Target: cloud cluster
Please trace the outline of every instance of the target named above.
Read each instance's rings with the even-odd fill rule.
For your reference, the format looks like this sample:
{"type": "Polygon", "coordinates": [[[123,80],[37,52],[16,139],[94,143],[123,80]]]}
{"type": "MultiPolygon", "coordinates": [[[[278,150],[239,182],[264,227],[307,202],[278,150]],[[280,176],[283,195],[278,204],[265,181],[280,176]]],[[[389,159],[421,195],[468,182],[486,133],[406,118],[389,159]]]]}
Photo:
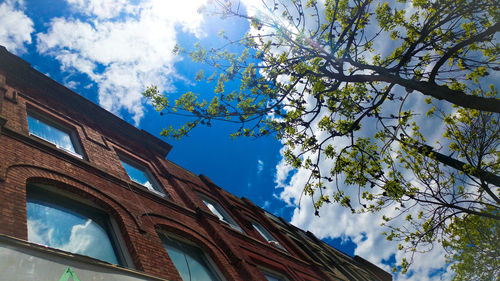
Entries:
{"type": "MultiPolygon", "coordinates": [[[[394,217],[400,213],[392,206],[388,207],[377,213],[353,214],[350,209],[343,207],[338,204],[324,204],[319,211],[320,217],[316,216],[313,204],[309,197],[302,193],[311,171],[303,168],[295,169],[286,163],[284,153],[287,148],[285,145],[281,151],[282,158],[276,168],[275,182],[279,192],[277,196],[293,208],[291,223],[298,227],[312,232],[321,239],[330,238],[340,238],[354,242],[357,246],[354,253],[376,264],[390,273],[393,265],[391,261],[394,257],[399,263],[403,257],[410,258],[398,249],[398,243],[393,241],[387,241],[382,233],[390,229],[381,226],[383,216],[394,217]]],[[[405,275],[396,274],[394,280],[450,280],[452,274],[446,266],[444,249],[437,243],[432,250],[424,254],[415,254],[411,270],[405,275]]],[[[437,139],[444,143],[440,136],[442,122],[433,122],[423,114],[415,118],[416,123],[421,124],[422,132],[429,137],[430,143],[434,143],[437,139]]],[[[411,95],[408,99],[408,103],[415,112],[426,112],[428,108],[420,95],[411,95]]],[[[320,141],[328,138],[328,133],[318,128],[318,121],[322,118],[321,114],[311,125],[312,132],[320,141]]],[[[348,197],[353,198],[358,198],[358,191],[355,187],[343,186],[341,176],[338,183],[348,197]]],[[[331,159],[320,158],[319,164],[321,171],[329,171],[333,164],[331,159]]],[[[345,147],[350,140],[343,138],[338,138],[328,143],[335,147],[345,147]]],[[[405,224],[404,215],[391,221],[391,225],[397,227],[405,224]]],[[[333,183],[324,182],[326,186],[325,193],[330,195],[336,188],[333,183]]],[[[375,127],[361,129],[362,134],[373,135],[375,127]]],[[[314,163],[318,156],[308,153],[303,158],[310,157],[314,163]]],[[[409,211],[416,217],[417,209],[409,211]]],[[[298,154],[300,148],[296,147],[294,153],[298,154]]],[[[409,174],[405,178],[413,177],[409,174]]],[[[374,188],[373,193],[378,193],[374,188]]]]}
{"type": "MultiPolygon", "coordinates": [[[[400,213],[392,206],[388,207],[377,213],[353,214],[349,209],[336,204],[325,204],[319,211],[320,217],[316,216],[313,204],[309,198],[302,193],[311,172],[305,168],[295,169],[288,165],[283,156],[286,149],[285,146],[281,151],[282,158],[276,168],[275,182],[279,192],[278,197],[293,208],[291,223],[301,228],[312,232],[321,239],[328,238],[340,238],[354,242],[357,246],[354,253],[376,264],[390,273],[393,265],[390,261],[395,257],[397,261],[401,261],[403,257],[410,258],[398,249],[398,243],[393,241],[387,241],[382,232],[391,230],[381,226],[383,216],[394,217],[400,213]]],[[[424,254],[415,254],[411,270],[405,275],[396,274],[394,280],[449,280],[452,274],[446,266],[444,249],[437,243],[432,250],[424,254]]],[[[422,124],[421,129],[428,136],[432,143],[438,139],[443,142],[440,138],[440,130],[435,130],[441,126],[441,122],[432,122],[424,114],[414,119],[418,124],[422,124]]],[[[411,95],[408,102],[416,112],[425,112],[427,108],[421,96],[411,95]]],[[[339,183],[345,194],[356,199],[358,190],[354,187],[343,186],[341,177],[339,183]]],[[[315,136],[320,140],[327,138],[327,133],[319,129],[315,120],[311,127],[315,136]]],[[[332,165],[331,159],[321,158],[319,164],[322,171],[328,171],[332,165]]],[[[344,139],[336,139],[329,143],[335,147],[344,147],[349,140],[344,139]]],[[[391,225],[397,227],[405,224],[404,215],[391,221],[391,225]]],[[[326,183],[325,193],[330,194],[336,189],[333,183],[326,183]]],[[[373,134],[373,127],[363,131],[366,135],[373,134]]],[[[303,157],[309,157],[315,162],[317,155],[307,154],[303,157]]],[[[417,209],[409,211],[416,217],[417,209]]],[[[405,178],[413,177],[409,174],[405,178]]]]}
{"type": "MultiPolygon", "coordinates": [[[[292,176],[289,184],[284,186],[284,191],[280,194],[280,198],[285,201],[298,203],[292,205],[294,209],[291,223],[301,228],[311,231],[318,237],[322,239],[327,238],[336,238],[349,239],[357,245],[354,254],[362,257],[376,264],[391,273],[392,267],[388,265],[388,262],[394,255],[397,260],[401,260],[403,254],[397,250],[397,243],[388,241],[381,234],[385,229],[379,225],[383,222],[382,215],[391,215],[391,209],[387,209],[382,212],[375,214],[361,214],[353,215],[349,209],[342,207],[337,204],[327,204],[320,209],[320,217],[314,216],[314,209],[312,204],[308,198],[303,198],[298,205],[302,190],[309,174],[303,170],[299,170],[296,174],[292,176]]],[[[427,253],[416,255],[410,271],[407,275],[396,275],[394,280],[449,280],[450,272],[442,272],[441,276],[436,276],[430,277],[432,273],[441,270],[445,267],[444,252],[442,248],[438,247],[427,253]]],[[[279,164],[278,170],[283,169],[283,164],[279,164]]]]}
{"type": "Polygon", "coordinates": [[[128,5],[129,1],[125,0],[117,0],[113,1],[103,0],[66,0],[73,7],[74,11],[79,11],[84,14],[88,16],[94,16],[100,19],[106,19],[113,18],[119,16],[123,12],[129,14],[133,13],[135,9],[134,5],[128,5]]]}
{"type": "Polygon", "coordinates": [[[27,50],[25,44],[31,44],[32,40],[31,34],[34,32],[33,21],[24,13],[23,8],[22,1],[20,2],[12,0],[8,0],[0,4],[0,44],[7,48],[11,52],[19,54],[23,53],[27,50]]]}
{"type": "Polygon", "coordinates": [[[105,230],[88,218],[83,224],[76,224],[70,227],[62,223],[57,222],[57,217],[51,218],[50,216],[47,221],[37,220],[30,218],[27,219],[28,233],[28,240],[31,242],[59,249],[70,252],[89,256],[117,264],[118,262],[114,253],[113,247],[105,230]]]}
{"type": "Polygon", "coordinates": [[[202,26],[203,16],[196,11],[203,4],[204,0],[190,1],[175,1],[148,0],[135,4],[122,0],[109,1],[95,0],[67,0],[75,14],[74,16],[53,18],[46,33],[37,33],[37,48],[40,53],[54,57],[61,63],[61,70],[86,74],[97,85],[100,105],[118,115],[124,110],[131,115],[137,125],[145,113],[141,92],[148,86],[152,84],[158,85],[161,90],[172,91],[172,80],[176,75],[173,65],[178,59],[172,52],[176,39],[178,29],[191,33],[199,37],[203,35],[202,26]]]}

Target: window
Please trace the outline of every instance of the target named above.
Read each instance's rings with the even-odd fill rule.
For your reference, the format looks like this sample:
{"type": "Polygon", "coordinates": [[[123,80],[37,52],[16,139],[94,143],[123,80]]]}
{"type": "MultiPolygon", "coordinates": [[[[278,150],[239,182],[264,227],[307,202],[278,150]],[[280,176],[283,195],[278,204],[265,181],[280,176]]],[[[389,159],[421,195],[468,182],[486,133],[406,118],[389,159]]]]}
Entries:
{"type": "Polygon", "coordinates": [[[266,241],[270,243],[272,245],[283,250],[285,250],[285,249],[277,240],[261,225],[256,222],[252,222],[252,224],[255,230],[257,230],[262,237],[266,239],[266,241]]]}
{"type": "Polygon", "coordinates": [[[55,122],[37,114],[28,112],[28,125],[30,134],[49,142],[53,144],[58,148],[80,158],[83,158],[83,154],[79,145],[77,141],[75,132],[58,124],[55,122]]]}
{"type": "Polygon", "coordinates": [[[265,277],[268,281],[286,281],[287,279],[281,276],[274,273],[268,272],[267,270],[263,270],[262,272],[265,277]]]}
{"type": "Polygon", "coordinates": [[[29,185],[27,188],[27,213],[28,241],[66,251],[91,257],[114,264],[125,265],[125,256],[120,250],[117,243],[118,236],[115,235],[109,217],[103,212],[67,198],[47,191],[46,189],[36,186],[29,185]]]}
{"type": "Polygon", "coordinates": [[[282,222],[280,218],[266,211],[264,211],[265,215],[271,219],[275,222],[283,226],[285,226],[283,222],[282,222]]]}
{"type": "Polygon", "coordinates": [[[170,258],[184,281],[216,281],[221,280],[215,269],[209,259],[201,249],[193,245],[185,243],[166,235],[160,234],[163,244],[170,258]]]}
{"type": "Polygon", "coordinates": [[[216,202],[212,200],[202,196],[202,200],[209,209],[215,215],[223,222],[227,224],[232,227],[232,228],[241,232],[244,232],[223,208],[216,202]]]}
{"type": "Polygon", "coordinates": [[[131,180],[139,184],[145,186],[149,190],[160,195],[164,196],[166,195],[158,183],[154,178],[150,171],[145,167],[129,159],[122,156],[119,156],[122,164],[131,180]]]}

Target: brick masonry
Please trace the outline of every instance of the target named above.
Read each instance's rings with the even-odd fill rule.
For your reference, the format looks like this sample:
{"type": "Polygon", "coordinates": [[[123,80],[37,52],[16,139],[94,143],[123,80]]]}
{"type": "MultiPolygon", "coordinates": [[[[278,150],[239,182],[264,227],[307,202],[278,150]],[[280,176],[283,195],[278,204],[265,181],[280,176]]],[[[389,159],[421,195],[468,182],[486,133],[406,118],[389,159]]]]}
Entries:
{"type": "Polygon", "coordinates": [[[139,130],[115,116],[33,69],[29,64],[0,47],[0,234],[27,240],[26,206],[26,185],[33,184],[48,186],[54,191],[102,209],[116,222],[126,248],[136,269],[171,280],[180,280],[180,276],[167,254],[157,233],[161,231],[188,240],[206,252],[226,280],[266,280],[260,269],[266,269],[284,276],[289,280],[392,280],[388,273],[362,259],[357,262],[302,231],[284,222],[275,221],[266,216],[264,211],[245,198],[238,198],[223,190],[204,176],[197,176],[171,162],[165,158],[171,146],[143,131],[139,130]],[[54,145],[29,134],[27,120],[27,111],[40,114],[75,132],[76,138],[83,151],[83,160],[59,149],[54,145]],[[162,198],[130,180],[118,157],[119,153],[148,168],[169,196],[162,198]],[[242,229],[243,233],[237,231],[222,222],[203,204],[199,193],[220,203],[242,229]],[[285,247],[286,251],[273,247],[252,228],[251,220],[259,222],[285,247]]]}

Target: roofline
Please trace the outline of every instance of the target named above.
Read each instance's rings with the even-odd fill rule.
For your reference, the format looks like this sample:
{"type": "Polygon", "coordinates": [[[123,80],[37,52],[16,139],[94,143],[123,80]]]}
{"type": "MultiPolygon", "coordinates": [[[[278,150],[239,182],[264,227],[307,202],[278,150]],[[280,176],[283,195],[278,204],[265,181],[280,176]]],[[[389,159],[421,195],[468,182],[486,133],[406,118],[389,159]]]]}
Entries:
{"type": "Polygon", "coordinates": [[[165,157],[173,147],[171,145],[145,131],[134,126],[124,120],[68,88],[35,69],[27,62],[19,57],[9,52],[4,46],[0,45],[0,72],[5,75],[7,84],[24,91],[22,93],[31,96],[30,89],[39,89],[50,88],[52,91],[43,91],[45,95],[55,100],[62,105],[74,108],[75,105],[91,114],[85,114],[85,118],[89,119],[97,124],[103,129],[108,129],[123,137],[128,138],[137,143],[143,143],[165,157]],[[118,123],[120,126],[120,130],[116,129],[118,123]]]}

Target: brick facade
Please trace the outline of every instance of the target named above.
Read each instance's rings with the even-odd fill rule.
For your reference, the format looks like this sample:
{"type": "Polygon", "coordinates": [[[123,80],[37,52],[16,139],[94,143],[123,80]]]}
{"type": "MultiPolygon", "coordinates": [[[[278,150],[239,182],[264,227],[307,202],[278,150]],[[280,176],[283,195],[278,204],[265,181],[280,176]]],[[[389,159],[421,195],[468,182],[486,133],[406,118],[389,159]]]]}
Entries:
{"type": "Polygon", "coordinates": [[[33,184],[47,186],[50,190],[102,209],[115,221],[134,269],[170,280],[181,280],[158,235],[158,231],[170,234],[191,242],[206,252],[226,280],[266,280],[260,269],[270,270],[292,280],[390,280],[390,275],[363,259],[359,262],[331,248],[311,235],[284,222],[275,221],[261,209],[245,198],[238,198],[220,188],[206,177],[195,175],[171,162],[165,158],[171,146],[143,131],[136,128],[33,69],[29,64],[0,47],[0,234],[27,240],[26,185],[33,184]],[[83,153],[83,159],[61,150],[52,144],[29,134],[26,112],[34,112],[51,119],[74,132],[83,153]],[[141,185],[131,181],[121,163],[118,154],[127,157],[147,168],[169,196],[161,197],[141,185]],[[201,199],[200,194],[219,203],[244,231],[240,232],[223,223],[208,209],[201,199]],[[270,232],[287,251],[282,250],[268,243],[252,226],[252,221],[258,222],[270,232]]]}

